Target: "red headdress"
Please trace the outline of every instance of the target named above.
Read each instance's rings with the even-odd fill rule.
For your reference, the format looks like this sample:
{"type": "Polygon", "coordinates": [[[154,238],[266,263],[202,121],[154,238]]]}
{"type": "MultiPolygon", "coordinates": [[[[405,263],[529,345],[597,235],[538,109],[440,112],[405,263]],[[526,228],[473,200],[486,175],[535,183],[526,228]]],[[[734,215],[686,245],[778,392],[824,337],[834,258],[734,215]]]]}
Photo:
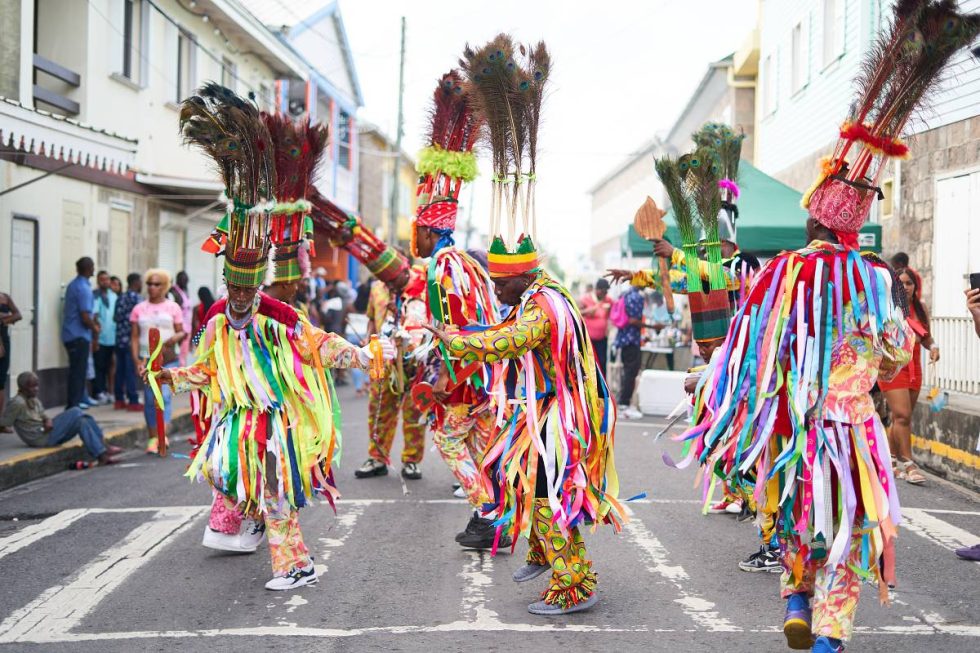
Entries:
{"type": "Polygon", "coordinates": [[[980,29],[980,16],[959,14],[955,0],[897,0],[891,25],[867,54],[857,81],[859,91],[849,116],[841,127],[839,140],[833,154],[822,160],[820,176],[804,196],[803,205],[817,221],[833,230],[844,245],[857,247],[856,234],[867,216],[872,200],[881,193],[877,183],[887,158],[908,156],[908,146],[899,138],[909,119],[939,82],[940,73],[956,51],[972,42],[980,29]]]}

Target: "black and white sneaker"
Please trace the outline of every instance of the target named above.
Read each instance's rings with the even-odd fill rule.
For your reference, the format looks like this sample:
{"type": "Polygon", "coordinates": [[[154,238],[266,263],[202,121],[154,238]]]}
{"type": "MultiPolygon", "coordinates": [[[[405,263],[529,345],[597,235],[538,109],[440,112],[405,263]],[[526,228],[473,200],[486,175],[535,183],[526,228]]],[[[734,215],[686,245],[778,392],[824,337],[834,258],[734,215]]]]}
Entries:
{"type": "Polygon", "coordinates": [[[418,480],[422,478],[422,473],[418,463],[410,462],[404,464],[401,473],[403,477],[409,480],[418,480]]]}
{"type": "Polygon", "coordinates": [[[742,571],[751,572],[760,572],[781,573],[783,570],[778,549],[774,549],[764,544],[758,551],[749,556],[746,560],[739,562],[738,566],[742,571]]]}
{"type": "MultiPolygon", "coordinates": [[[[478,517],[475,513],[464,532],[457,535],[456,542],[465,548],[492,550],[496,534],[496,528],[493,524],[493,519],[478,517]]],[[[502,549],[508,547],[512,544],[511,537],[502,534],[497,546],[502,549]]]]}
{"type": "Polygon", "coordinates": [[[275,576],[264,585],[266,589],[274,591],[283,591],[295,589],[303,586],[318,583],[318,578],[312,561],[306,568],[293,568],[287,574],[280,576],[275,576]]]}
{"type": "Polygon", "coordinates": [[[356,478],[368,478],[386,475],[388,474],[388,469],[385,463],[369,458],[357,469],[353,472],[356,478]]]}

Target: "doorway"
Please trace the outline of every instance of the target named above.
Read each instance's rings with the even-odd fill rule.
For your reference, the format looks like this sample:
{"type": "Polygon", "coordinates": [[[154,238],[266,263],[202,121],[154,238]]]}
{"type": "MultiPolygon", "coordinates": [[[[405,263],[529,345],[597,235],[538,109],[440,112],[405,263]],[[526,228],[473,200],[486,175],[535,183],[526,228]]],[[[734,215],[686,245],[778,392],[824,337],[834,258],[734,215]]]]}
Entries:
{"type": "Polygon", "coordinates": [[[11,285],[9,291],[14,302],[21,311],[23,319],[10,328],[11,347],[10,356],[10,378],[15,379],[22,371],[36,371],[37,361],[37,344],[38,258],[37,244],[38,222],[36,218],[17,215],[13,216],[12,227],[11,285]]]}

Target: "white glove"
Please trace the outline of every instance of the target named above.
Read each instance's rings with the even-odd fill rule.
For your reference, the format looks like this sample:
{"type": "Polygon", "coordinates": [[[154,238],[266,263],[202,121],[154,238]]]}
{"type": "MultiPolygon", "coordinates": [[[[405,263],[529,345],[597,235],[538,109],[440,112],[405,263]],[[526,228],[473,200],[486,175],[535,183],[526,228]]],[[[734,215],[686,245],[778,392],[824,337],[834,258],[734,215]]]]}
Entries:
{"type": "MultiPolygon", "coordinates": [[[[388,361],[392,360],[395,356],[396,350],[394,346],[388,338],[379,338],[379,342],[381,343],[383,360],[388,361]]],[[[358,358],[363,367],[368,367],[374,356],[370,349],[370,345],[366,345],[357,349],[358,358]]]]}

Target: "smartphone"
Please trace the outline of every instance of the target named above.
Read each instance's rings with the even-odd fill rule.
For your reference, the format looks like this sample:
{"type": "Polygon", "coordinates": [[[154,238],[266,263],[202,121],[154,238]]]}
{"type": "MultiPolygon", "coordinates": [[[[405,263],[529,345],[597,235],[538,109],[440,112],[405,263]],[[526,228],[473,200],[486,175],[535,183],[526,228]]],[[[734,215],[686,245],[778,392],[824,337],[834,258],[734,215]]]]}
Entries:
{"type": "Polygon", "coordinates": [[[980,273],[970,273],[969,277],[971,289],[980,290],[980,273]]]}

